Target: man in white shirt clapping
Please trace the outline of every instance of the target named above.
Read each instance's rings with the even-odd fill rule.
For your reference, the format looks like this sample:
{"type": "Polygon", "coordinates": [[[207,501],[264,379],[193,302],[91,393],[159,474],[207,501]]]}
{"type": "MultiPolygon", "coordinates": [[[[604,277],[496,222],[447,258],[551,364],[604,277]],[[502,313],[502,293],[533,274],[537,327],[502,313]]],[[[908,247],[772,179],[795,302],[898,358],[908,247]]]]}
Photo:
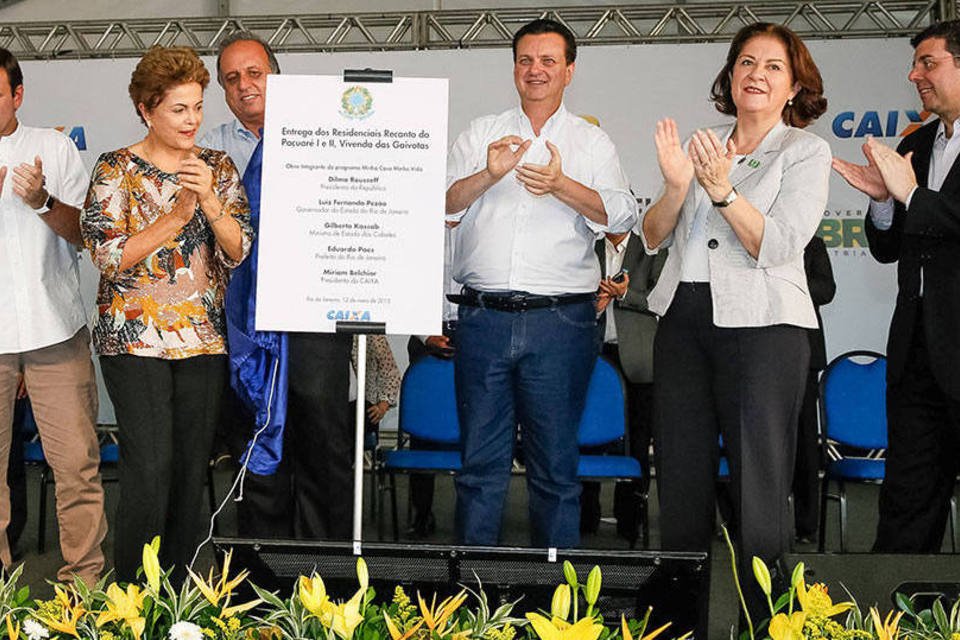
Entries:
{"type": "Polygon", "coordinates": [[[636,207],[612,141],[603,131],[566,111],[562,96],[575,71],[576,45],[572,32],[557,22],[540,19],[523,26],[513,37],[514,80],[521,101],[518,108],[475,120],[455,143],[448,160],[447,215],[458,220],[453,278],[465,286],[454,301],[460,304],[455,363],[459,416],[463,433],[463,468],[457,479],[457,529],[464,544],[497,544],[509,480],[516,424],[522,424],[533,546],[570,548],[579,544],[579,499],[577,429],[596,353],[594,299],[600,271],[594,249],[595,239],[605,231],[626,232],[636,223],[636,207]]]}
{"type": "MultiPolygon", "coordinates": [[[[81,299],[76,247],[80,240],[79,213],[87,191],[88,177],[74,142],[58,131],[24,126],[16,118],[24,95],[22,72],[14,55],[0,48],[0,299],[4,300],[0,308],[0,478],[6,478],[14,404],[21,375],[32,404],[45,455],[56,477],[56,503],[62,553],[65,563],[56,576],[61,581],[71,581],[75,573],[92,586],[103,570],[104,558],[100,547],[107,531],[99,472],[99,447],[95,429],[98,401],[85,312],[81,299]]],[[[9,487],[3,482],[0,486],[0,531],[4,531],[10,519],[9,487]]],[[[11,559],[6,536],[0,535],[0,561],[9,570],[11,559]]]]}

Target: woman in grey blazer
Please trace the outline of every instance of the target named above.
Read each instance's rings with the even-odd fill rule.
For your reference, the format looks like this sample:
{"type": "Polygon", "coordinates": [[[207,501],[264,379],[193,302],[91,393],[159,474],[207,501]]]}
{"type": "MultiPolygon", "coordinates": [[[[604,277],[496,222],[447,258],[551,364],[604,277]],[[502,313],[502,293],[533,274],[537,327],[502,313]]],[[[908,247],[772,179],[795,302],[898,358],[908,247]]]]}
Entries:
{"type": "MultiPolygon", "coordinates": [[[[649,299],[649,309],[662,316],[655,342],[655,440],[663,549],[676,550],[709,550],[715,522],[715,486],[719,455],[718,436],[722,436],[729,465],[734,516],[733,529],[745,568],[754,554],[771,563],[789,548],[793,531],[788,509],[798,415],[810,351],[804,329],[817,326],[804,272],[803,249],[816,231],[827,202],[831,155],[827,142],[801,129],[826,110],[820,73],[803,43],[792,31],[779,25],[757,24],[743,28],[735,37],[710,95],[719,111],[737,117],[732,125],[695,132],[684,151],[673,120],[659,121],[655,136],[658,160],[664,179],[662,196],[642,215],[641,230],[647,252],[672,246],[661,276],[649,299]]],[[[759,591],[750,589],[751,610],[766,617],[759,591]]]]}

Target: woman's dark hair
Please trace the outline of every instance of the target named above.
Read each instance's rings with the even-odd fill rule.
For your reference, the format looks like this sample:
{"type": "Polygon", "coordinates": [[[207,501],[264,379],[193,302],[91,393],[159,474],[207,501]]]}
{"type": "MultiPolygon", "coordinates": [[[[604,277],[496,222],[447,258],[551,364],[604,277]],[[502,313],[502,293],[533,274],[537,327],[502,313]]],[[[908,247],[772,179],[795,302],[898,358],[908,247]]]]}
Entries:
{"type": "Polygon", "coordinates": [[[728,51],[726,63],[717,76],[712,87],[710,97],[718,111],[727,115],[737,115],[737,110],[732,98],[731,86],[732,72],[738,58],[747,42],[757,36],[770,36],[779,40],[785,46],[794,83],[799,85],[800,89],[791,102],[784,106],[782,118],[786,124],[801,128],[805,127],[825,112],[827,107],[827,101],[823,94],[823,84],[821,75],[817,66],[804,43],[795,33],[785,26],[769,23],[756,23],[742,28],[735,36],[728,51]]]}
{"type": "Polygon", "coordinates": [[[210,77],[209,73],[195,51],[188,47],[170,47],[154,46],[141,58],[132,74],[128,91],[140,119],[146,124],[143,116],[140,112],[138,105],[143,104],[150,112],[161,102],[168,91],[173,87],[189,83],[198,83],[203,90],[207,87],[210,77]]]}

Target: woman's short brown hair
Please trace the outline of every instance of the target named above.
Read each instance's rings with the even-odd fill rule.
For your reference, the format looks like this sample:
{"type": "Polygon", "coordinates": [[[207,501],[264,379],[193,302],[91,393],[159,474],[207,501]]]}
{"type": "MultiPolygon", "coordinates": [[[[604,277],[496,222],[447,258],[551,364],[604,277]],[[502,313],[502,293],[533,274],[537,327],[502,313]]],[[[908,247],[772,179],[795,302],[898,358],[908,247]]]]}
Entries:
{"type": "Polygon", "coordinates": [[[737,110],[732,98],[731,86],[732,70],[745,44],[751,39],[758,36],[771,36],[779,40],[786,48],[794,83],[801,87],[790,104],[785,105],[781,117],[786,124],[801,128],[805,127],[825,112],[827,107],[827,101],[823,94],[823,82],[818,68],[805,44],[795,33],[785,26],[769,23],[756,23],[742,28],[735,36],[728,51],[726,63],[714,81],[710,97],[718,111],[727,115],[737,115],[737,110]]]}
{"type": "Polygon", "coordinates": [[[194,50],[188,47],[170,47],[154,46],[141,58],[132,74],[128,90],[136,111],[142,122],[146,123],[138,105],[143,104],[147,111],[151,111],[161,102],[168,91],[173,87],[189,83],[199,83],[204,90],[209,83],[210,75],[203,63],[194,50]]]}

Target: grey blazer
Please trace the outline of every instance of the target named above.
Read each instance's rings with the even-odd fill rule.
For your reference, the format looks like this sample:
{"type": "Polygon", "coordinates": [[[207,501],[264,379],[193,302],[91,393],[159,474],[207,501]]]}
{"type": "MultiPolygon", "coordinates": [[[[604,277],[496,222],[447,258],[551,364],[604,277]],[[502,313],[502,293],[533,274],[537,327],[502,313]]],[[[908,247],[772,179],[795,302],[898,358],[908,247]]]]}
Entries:
{"type": "MultiPolygon", "coordinates": [[[[756,149],[731,169],[730,181],[740,194],[766,217],[764,232],[758,257],[751,257],[720,213],[712,209],[707,223],[708,253],[714,324],[719,327],[753,327],[786,324],[815,329],[817,323],[806,280],[803,258],[804,248],[815,233],[827,205],[831,158],[830,145],[814,134],[780,123],[771,130],[756,149]]],[[[649,310],[662,316],[668,309],[680,280],[682,263],[697,208],[708,197],[694,177],[685,199],[676,228],[657,249],[651,250],[645,237],[644,246],[649,253],[673,245],[657,285],[649,296],[649,310]]],[[[734,125],[715,129],[721,140],[726,140],[734,125]]]]}

